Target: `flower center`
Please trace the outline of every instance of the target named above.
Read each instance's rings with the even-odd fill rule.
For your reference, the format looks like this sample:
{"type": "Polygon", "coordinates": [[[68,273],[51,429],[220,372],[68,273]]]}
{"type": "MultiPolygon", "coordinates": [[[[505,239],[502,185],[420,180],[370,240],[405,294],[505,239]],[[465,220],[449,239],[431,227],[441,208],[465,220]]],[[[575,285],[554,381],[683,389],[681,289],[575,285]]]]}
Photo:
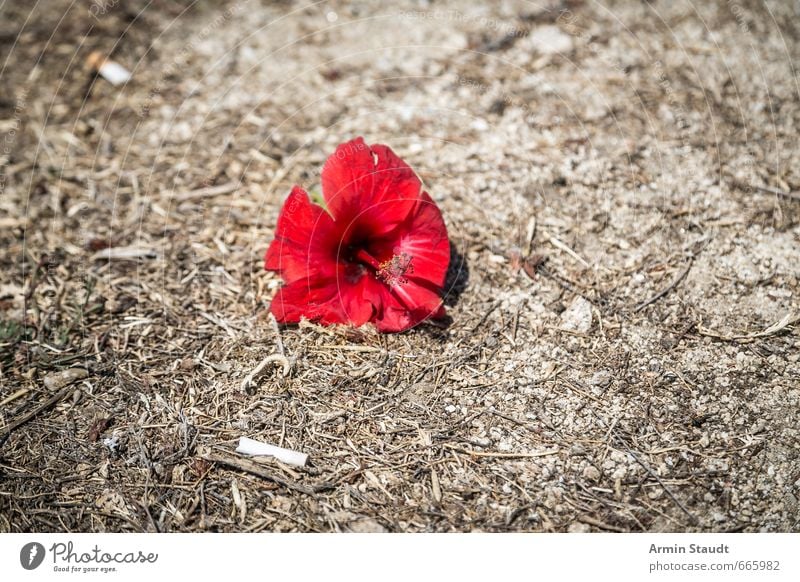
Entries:
{"type": "Polygon", "coordinates": [[[380,263],[364,249],[358,249],[353,257],[360,263],[370,267],[375,271],[377,277],[386,283],[391,286],[404,284],[408,282],[406,274],[414,272],[411,256],[404,252],[393,255],[390,259],[380,263]]]}

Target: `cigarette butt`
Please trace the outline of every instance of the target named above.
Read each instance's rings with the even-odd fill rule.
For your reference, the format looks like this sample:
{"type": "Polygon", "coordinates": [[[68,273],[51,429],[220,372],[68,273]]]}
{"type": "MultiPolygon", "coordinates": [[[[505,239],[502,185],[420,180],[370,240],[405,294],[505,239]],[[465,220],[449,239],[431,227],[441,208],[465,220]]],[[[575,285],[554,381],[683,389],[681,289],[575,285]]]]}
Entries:
{"type": "Polygon", "coordinates": [[[131,74],[128,70],[118,63],[108,59],[99,52],[94,50],[88,57],[86,61],[88,67],[100,75],[114,86],[120,85],[130,80],[131,74]]]}
{"type": "Polygon", "coordinates": [[[288,465],[300,466],[304,466],[309,458],[307,454],[261,442],[247,437],[241,437],[236,452],[246,455],[253,456],[271,456],[288,465]]]}

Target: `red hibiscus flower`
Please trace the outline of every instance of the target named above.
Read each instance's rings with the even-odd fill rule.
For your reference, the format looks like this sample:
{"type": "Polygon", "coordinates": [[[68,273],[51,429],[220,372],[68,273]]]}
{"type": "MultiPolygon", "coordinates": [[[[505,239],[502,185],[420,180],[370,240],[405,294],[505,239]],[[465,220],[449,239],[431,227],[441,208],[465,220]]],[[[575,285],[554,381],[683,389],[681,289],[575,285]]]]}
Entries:
{"type": "Polygon", "coordinates": [[[279,214],[275,238],[265,254],[265,269],[280,273],[284,282],[271,303],[271,311],[280,323],[297,323],[302,317],[325,324],[351,324],[357,327],[371,321],[381,332],[396,332],[408,329],[429,317],[439,318],[444,314],[441,296],[450,257],[449,239],[441,213],[409,166],[384,145],[369,146],[358,138],[339,146],[322,168],[321,183],[325,207],[312,203],[305,191],[295,185],[279,214]]]}

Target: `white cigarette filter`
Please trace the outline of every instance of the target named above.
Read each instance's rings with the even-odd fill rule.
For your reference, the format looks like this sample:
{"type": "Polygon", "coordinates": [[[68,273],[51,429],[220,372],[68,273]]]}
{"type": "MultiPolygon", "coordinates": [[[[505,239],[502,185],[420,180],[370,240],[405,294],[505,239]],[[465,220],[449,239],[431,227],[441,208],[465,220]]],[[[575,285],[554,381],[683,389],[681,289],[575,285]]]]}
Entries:
{"type": "Polygon", "coordinates": [[[245,437],[240,437],[239,444],[236,450],[238,453],[251,456],[271,456],[284,463],[296,466],[304,466],[307,462],[308,458],[307,454],[269,444],[245,437]]]}
{"type": "Polygon", "coordinates": [[[121,65],[113,61],[106,61],[99,69],[99,73],[108,81],[113,85],[119,85],[128,81],[131,77],[131,73],[121,65]]]}
{"type": "Polygon", "coordinates": [[[96,51],[89,55],[87,59],[88,66],[99,74],[105,79],[113,85],[116,86],[126,82],[131,79],[131,74],[128,70],[118,63],[106,58],[100,53],[96,51]]]}

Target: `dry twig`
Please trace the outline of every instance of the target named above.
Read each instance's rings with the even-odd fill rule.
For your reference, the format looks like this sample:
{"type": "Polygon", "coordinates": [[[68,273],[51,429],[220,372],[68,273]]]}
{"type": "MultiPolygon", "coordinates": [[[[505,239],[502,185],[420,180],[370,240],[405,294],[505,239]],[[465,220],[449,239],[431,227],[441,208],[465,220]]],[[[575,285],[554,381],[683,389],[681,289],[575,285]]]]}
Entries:
{"type": "Polygon", "coordinates": [[[292,490],[308,495],[315,495],[320,492],[333,488],[334,484],[326,482],[308,486],[292,481],[273,472],[264,467],[263,465],[251,460],[216,451],[208,450],[201,450],[199,456],[203,459],[249,473],[276,483],[292,490]]]}

